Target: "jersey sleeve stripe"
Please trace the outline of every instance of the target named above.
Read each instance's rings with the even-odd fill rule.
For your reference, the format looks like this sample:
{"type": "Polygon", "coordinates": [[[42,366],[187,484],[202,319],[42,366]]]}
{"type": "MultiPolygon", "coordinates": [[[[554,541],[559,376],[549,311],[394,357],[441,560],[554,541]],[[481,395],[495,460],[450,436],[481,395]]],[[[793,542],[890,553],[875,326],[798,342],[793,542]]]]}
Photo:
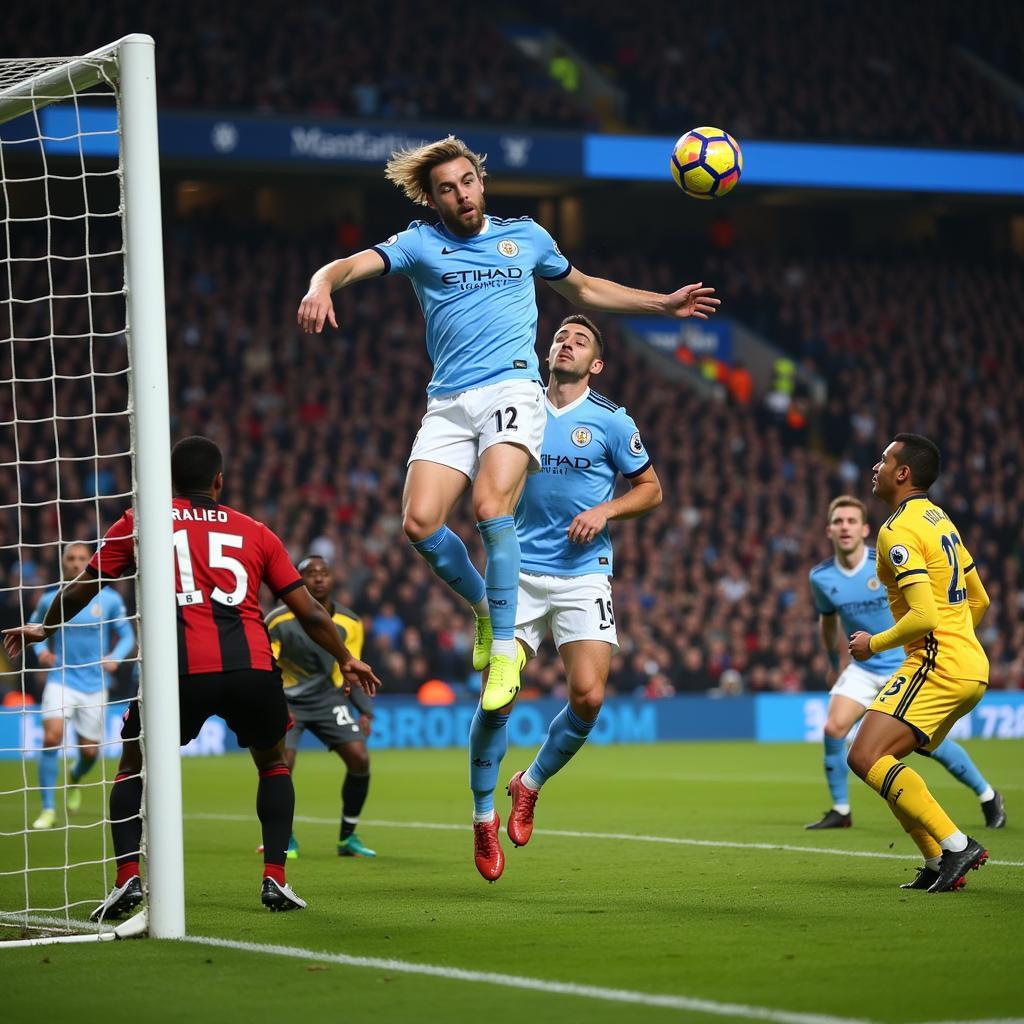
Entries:
{"type": "Polygon", "coordinates": [[[652,465],[652,461],[649,458],[640,468],[628,473],[622,474],[628,479],[632,479],[642,474],[652,465]]]}
{"type": "Polygon", "coordinates": [[[549,276],[545,275],[536,275],[545,281],[556,281],[567,277],[573,268],[572,264],[567,261],[567,266],[563,271],[557,274],[549,276]]]}
{"type": "Polygon", "coordinates": [[[304,585],[303,581],[300,577],[282,589],[275,592],[275,597],[279,599],[285,595],[295,590],[304,585]]]}
{"type": "Polygon", "coordinates": [[[967,566],[963,569],[963,573],[965,574],[976,569],[976,564],[973,562],[967,566]]]}
{"type": "Polygon", "coordinates": [[[902,572],[895,575],[895,581],[898,582],[909,576],[920,575],[927,575],[927,569],[914,569],[902,572]]]}
{"type": "Polygon", "coordinates": [[[380,246],[375,245],[370,248],[380,255],[384,263],[384,269],[381,276],[387,275],[391,270],[391,261],[386,251],[380,246]]]}

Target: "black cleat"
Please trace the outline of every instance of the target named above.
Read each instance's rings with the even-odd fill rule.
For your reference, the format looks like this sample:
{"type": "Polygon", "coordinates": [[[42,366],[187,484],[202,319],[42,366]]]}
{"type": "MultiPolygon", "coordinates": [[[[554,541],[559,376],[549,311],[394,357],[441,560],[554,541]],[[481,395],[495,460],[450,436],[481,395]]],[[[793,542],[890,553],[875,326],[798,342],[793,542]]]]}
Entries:
{"type": "Polygon", "coordinates": [[[143,902],[144,896],[139,876],[134,876],[120,887],[115,886],[106,898],[90,915],[90,920],[96,922],[115,920],[125,916],[138,905],[143,902]]]}
{"type": "Polygon", "coordinates": [[[993,798],[980,804],[984,815],[986,828],[999,829],[1004,827],[1006,823],[1006,815],[1003,797],[1000,792],[994,791],[993,798]]]}
{"type": "Polygon", "coordinates": [[[912,881],[900,884],[899,888],[905,890],[928,890],[931,886],[939,877],[939,872],[927,866],[923,866],[918,868],[916,876],[912,881]]]}
{"type": "Polygon", "coordinates": [[[298,897],[287,883],[282,885],[276,882],[273,878],[265,877],[262,884],[261,899],[264,906],[274,912],[281,912],[301,909],[305,909],[307,905],[305,901],[298,897]]]}
{"type": "Polygon", "coordinates": [[[988,851],[975,840],[969,837],[967,847],[960,852],[944,851],[942,855],[938,877],[927,891],[935,893],[959,890],[966,885],[966,871],[979,868],[988,860],[988,851]]]}
{"type": "Polygon", "coordinates": [[[803,827],[808,830],[828,829],[837,828],[848,828],[852,826],[852,815],[849,813],[843,814],[838,812],[834,809],[829,809],[819,821],[808,824],[803,827]]]}

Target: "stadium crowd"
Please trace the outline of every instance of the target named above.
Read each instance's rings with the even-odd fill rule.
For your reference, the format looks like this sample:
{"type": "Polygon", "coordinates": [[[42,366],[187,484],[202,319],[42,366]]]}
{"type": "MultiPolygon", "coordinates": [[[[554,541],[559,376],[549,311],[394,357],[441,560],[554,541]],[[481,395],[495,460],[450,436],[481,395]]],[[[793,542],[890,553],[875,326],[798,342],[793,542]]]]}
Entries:
{"type": "MultiPolygon", "coordinates": [[[[625,93],[625,109],[611,127],[678,134],[697,123],[725,125],[735,136],[1010,148],[1024,144],[1024,116],[1019,99],[1024,63],[1018,41],[1024,37],[1024,8],[1013,3],[964,6],[951,0],[915,0],[897,5],[865,5],[849,0],[784,0],[771,6],[771,17],[753,0],[714,7],[699,14],[652,0],[621,4],[568,0],[555,5],[525,0],[507,20],[528,23],[535,32],[554,30],[567,48],[590,62],[625,93]]],[[[397,0],[385,6],[336,6],[304,0],[283,7],[228,0],[215,6],[192,0],[172,5],[73,5],[18,0],[4,24],[19,56],[83,52],[132,31],[147,31],[158,40],[159,96],[164,107],[407,121],[418,119],[578,129],[594,126],[597,116],[578,87],[565,88],[543,61],[529,61],[510,41],[503,14],[472,6],[461,10],[455,25],[446,9],[397,0]]]]}
{"type": "MultiPolygon", "coordinates": [[[[749,401],[703,396],[651,368],[605,317],[608,368],[596,386],[636,418],[665,489],[666,502],[649,518],[614,525],[616,616],[622,648],[612,664],[614,690],[657,697],[677,692],[821,689],[826,671],[806,579],[809,568],[830,552],[824,533],[824,512],[832,495],[848,491],[870,500],[870,468],[892,432],[915,428],[940,440],[948,469],[934,492],[963,531],[993,600],[983,627],[995,687],[1024,685],[1024,483],[1015,469],[1024,439],[1015,383],[1023,373],[1024,278],[1020,267],[951,265],[931,256],[897,262],[845,260],[803,264],[761,252],[707,263],[703,277],[715,281],[731,313],[748,317],[830,381],[828,403],[796,427],[757,393],[749,401]]],[[[207,433],[224,448],[230,471],[224,500],[264,521],[282,536],[295,559],[315,551],[335,564],[343,602],[365,617],[367,653],[392,693],[409,692],[433,677],[461,686],[469,674],[471,618],[408,546],[401,528],[400,501],[407,453],[423,412],[427,365],[421,316],[406,281],[383,279],[336,295],[340,331],[310,339],[294,328],[294,310],[310,271],[335,253],[327,239],[296,241],[263,228],[248,232],[195,222],[176,222],[167,233],[166,264],[173,434],[207,433]]],[[[57,359],[62,379],[53,384],[50,346],[17,341],[17,415],[23,426],[0,434],[0,462],[22,464],[0,482],[0,616],[5,624],[18,616],[19,583],[38,587],[56,580],[56,550],[26,547],[56,537],[94,537],[121,513],[130,483],[124,418],[50,422],[51,386],[63,417],[124,408],[125,388],[115,309],[98,326],[116,336],[95,342],[109,376],[88,380],[88,347],[68,341],[57,359]],[[60,480],[52,462],[55,438],[60,442],[60,480]]],[[[587,258],[585,269],[661,290],[673,272],[634,253],[603,263],[587,258]]],[[[558,691],[564,677],[550,647],[527,670],[527,692],[558,691]]],[[[542,352],[567,307],[542,288],[539,339],[542,352]]],[[[481,565],[482,549],[465,504],[453,521],[481,565]]],[[[0,391],[1,421],[13,419],[11,386],[0,391]]],[[[869,500],[876,527],[885,510],[869,500]]]]}

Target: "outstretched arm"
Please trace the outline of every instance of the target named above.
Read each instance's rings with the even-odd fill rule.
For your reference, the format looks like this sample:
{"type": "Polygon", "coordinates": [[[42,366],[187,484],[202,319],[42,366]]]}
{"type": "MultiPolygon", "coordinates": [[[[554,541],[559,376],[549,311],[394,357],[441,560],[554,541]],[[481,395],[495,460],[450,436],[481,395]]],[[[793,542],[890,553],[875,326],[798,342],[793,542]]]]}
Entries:
{"type": "Polygon", "coordinates": [[[348,257],[331,262],[315,272],[311,279],[309,289],[301,301],[296,320],[305,333],[320,333],[326,320],[333,328],[338,326],[331,297],[334,292],[348,285],[382,274],[385,269],[385,264],[379,253],[372,249],[367,249],[348,257]]]}
{"type": "Polygon", "coordinates": [[[631,487],[625,494],[580,513],[573,520],[568,530],[568,537],[571,543],[587,544],[601,533],[608,521],[634,518],[642,516],[657,508],[662,503],[662,488],[653,467],[648,466],[643,472],[629,479],[631,487]]]}
{"type": "Polygon", "coordinates": [[[346,684],[358,684],[366,694],[373,697],[381,683],[369,665],[353,657],[343,642],[331,617],[319,602],[315,600],[305,586],[299,586],[281,596],[285,604],[294,614],[299,624],[310,638],[337,660],[346,684]]]}
{"type": "Polygon", "coordinates": [[[713,297],[715,289],[710,287],[705,288],[702,282],[685,286],[670,294],[661,294],[627,287],[605,279],[587,276],[574,267],[566,277],[546,282],[555,290],[574,305],[593,310],[623,313],[646,313],[678,318],[694,317],[706,319],[717,310],[720,300],[713,297]]]}

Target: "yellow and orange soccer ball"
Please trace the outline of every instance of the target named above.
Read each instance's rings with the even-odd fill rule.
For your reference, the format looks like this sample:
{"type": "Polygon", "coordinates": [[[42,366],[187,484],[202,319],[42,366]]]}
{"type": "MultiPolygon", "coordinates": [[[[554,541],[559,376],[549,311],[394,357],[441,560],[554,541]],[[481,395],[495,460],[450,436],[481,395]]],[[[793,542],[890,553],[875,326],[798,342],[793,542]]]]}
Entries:
{"type": "Polygon", "coordinates": [[[670,160],[671,172],[676,183],[687,195],[700,199],[710,199],[724,196],[736,186],[742,174],[743,162],[742,153],[736,140],[726,132],[714,127],[698,127],[684,134],[674,145],[670,160]]]}

